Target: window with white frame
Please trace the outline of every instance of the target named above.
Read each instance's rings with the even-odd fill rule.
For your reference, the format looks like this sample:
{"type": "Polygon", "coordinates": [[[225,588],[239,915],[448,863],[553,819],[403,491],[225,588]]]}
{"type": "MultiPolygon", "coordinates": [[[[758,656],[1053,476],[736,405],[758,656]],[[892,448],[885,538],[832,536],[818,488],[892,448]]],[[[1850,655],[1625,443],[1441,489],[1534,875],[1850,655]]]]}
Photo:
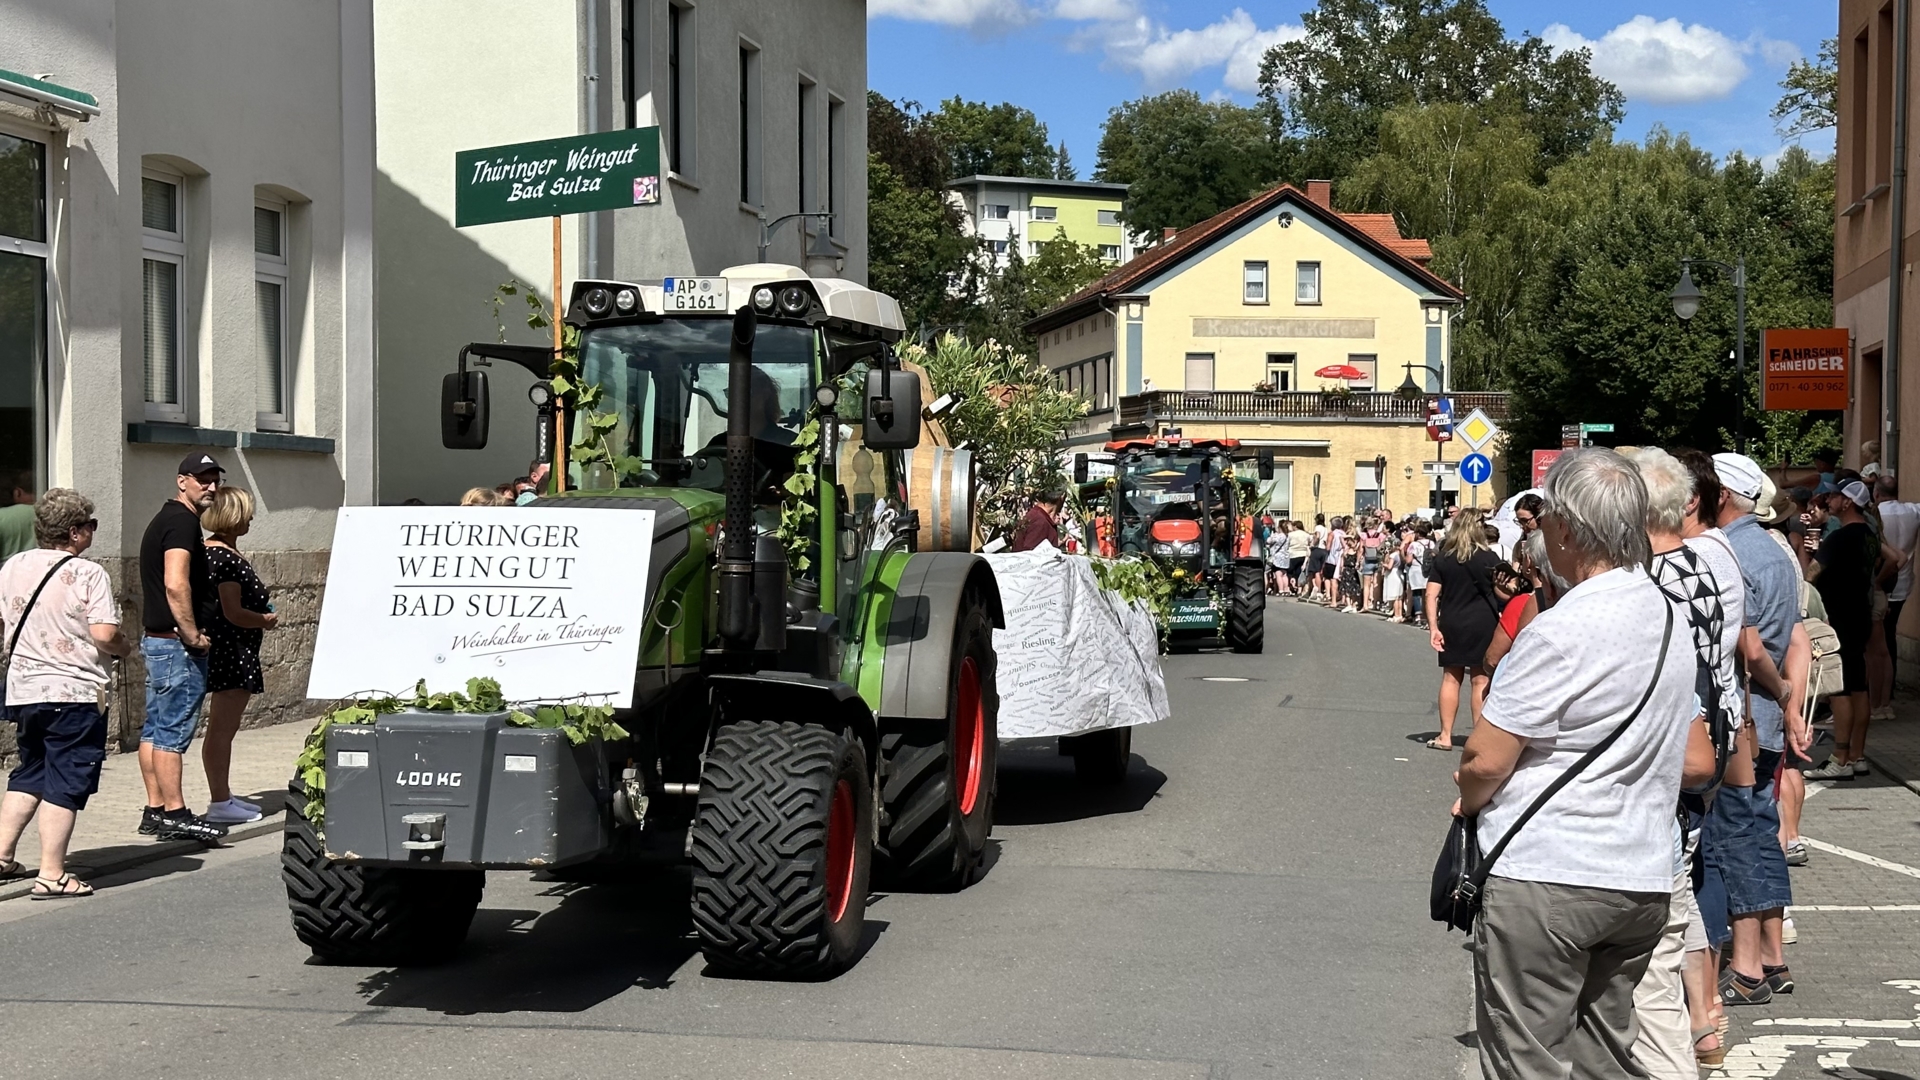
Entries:
{"type": "Polygon", "coordinates": [[[1057,207],[1049,205],[1036,205],[1031,206],[1032,219],[1036,221],[1055,221],[1057,217],[1057,207]]]}
{"type": "Polygon", "coordinates": [[[1264,261],[1248,261],[1243,264],[1243,303],[1261,305],[1268,304],[1268,264],[1264,261]]]}
{"type": "Polygon", "coordinates": [[[1116,262],[1120,260],[1122,251],[1120,245],[1114,244],[1104,244],[1099,246],[1100,256],[1104,260],[1116,262]]]}
{"type": "Polygon", "coordinates": [[[1117,226],[1121,224],[1118,210],[1108,209],[1101,209],[1096,212],[1097,225],[1106,226],[1117,226]]]}
{"type": "Polygon", "coordinates": [[[1267,353],[1266,360],[1267,382],[1272,385],[1275,392],[1289,392],[1297,387],[1297,353],[1267,353]]]}
{"type": "Polygon", "coordinates": [[[1296,264],[1296,304],[1319,304],[1321,300],[1321,263],[1317,262],[1300,262],[1296,264]]]}
{"type": "Polygon", "coordinates": [[[989,203],[982,204],[980,217],[984,220],[1006,220],[1009,216],[1010,208],[1009,204],[996,204],[989,203]]]}
{"type": "Polygon", "coordinates": [[[287,291],[289,277],[287,248],[286,209],[284,204],[262,202],[254,209],[256,386],[256,429],[274,431],[291,431],[292,420],[287,291]]]}
{"type": "Polygon", "coordinates": [[[1003,239],[990,240],[991,251],[996,255],[1005,255],[1008,250],[1008,241],[1003,239]]]}
{"type": "Polygon", "coordinates": [[[182,285],[185,248],[181,179],[175,175],[146,173],[141,180],[143,256],[142,278],[143,364],[145,411],[149,419],[171,422],[186,422],[182,320],[182,285]]]}

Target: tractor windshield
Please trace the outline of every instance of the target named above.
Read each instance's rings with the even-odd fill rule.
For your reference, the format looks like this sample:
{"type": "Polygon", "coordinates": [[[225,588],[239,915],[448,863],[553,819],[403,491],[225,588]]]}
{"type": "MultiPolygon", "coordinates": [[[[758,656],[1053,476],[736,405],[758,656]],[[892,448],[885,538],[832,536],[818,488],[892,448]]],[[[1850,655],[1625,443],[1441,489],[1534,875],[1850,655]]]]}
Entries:
{"type": "Polygon", "coordinates": [[[1223,459],[1208,465],[1206,455],[1179,451],[1144,451],[1123,453],[1115,464],[1120,507],[1119,540],[1123,549],[1141,551],[1147,550],[1149,528],[1154,521],[1164,517],[1199,518],[1199,485],[1204,475],[1216,475],[1226,463],[1223,459]]]}
{"type": "MultiPolygon", "coordinates": [[[[603,389],[598,410],[616,421],[606,435],[613,456],[642,459],[644,470],[620,475],[620,486],[685,486],[721,490],[726,429],[731,406],[727,396],[730,318],[666,318],[654,323],[621,325],[587,330],[581,336],[582,376],[603,389]]],[[[779,446],[790,445],[801,428],[811,396],[815,333],[807,327],[761,324],[756,337],[750,408],[754,438],[779,446]]],[[[577,444],[592,436],[584,422],[575,422],[571,440],[577,444]]]]}

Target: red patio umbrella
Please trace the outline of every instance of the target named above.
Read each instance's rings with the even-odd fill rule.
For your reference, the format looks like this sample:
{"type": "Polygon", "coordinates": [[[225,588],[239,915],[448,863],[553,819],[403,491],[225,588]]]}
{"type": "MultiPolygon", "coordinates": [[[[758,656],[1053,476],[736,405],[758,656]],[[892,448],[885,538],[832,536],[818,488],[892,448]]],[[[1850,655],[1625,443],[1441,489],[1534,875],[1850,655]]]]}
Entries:
{"type": "Polygon", "coordinates": [[[1355,366],[1344,364],[1336,364],[1324,367],[1314,372],[1315,377],[1328,379],[1349,380],[1366,379],[1368,374],[1355,366]]]}

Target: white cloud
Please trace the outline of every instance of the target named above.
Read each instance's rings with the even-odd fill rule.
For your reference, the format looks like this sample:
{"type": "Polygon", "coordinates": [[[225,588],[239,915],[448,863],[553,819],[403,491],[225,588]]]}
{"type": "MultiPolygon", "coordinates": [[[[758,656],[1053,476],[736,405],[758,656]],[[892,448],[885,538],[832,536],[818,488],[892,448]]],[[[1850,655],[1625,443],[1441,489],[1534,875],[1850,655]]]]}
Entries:
{"type": "Polygon", "coordinates": [[[1137,5],[1131,0],[1057,0],[1051,13],[1054,18],[1073,21],[1116,21],[1133,19],[1138,13],[1137,5]]]}
{"type": "Polygon", "coordinates": [[[1755,37],[1740,43],[1721,32],[1700,24],[1683,25],[1678,19],[1659,20],[1639,14],[1593,40],[1558,22],[1546,28],[1541,37],[1556,50],[1590,49],[1594,73],[1616,84],[1629,99],[1657,103],[1695,102],[1726,97],[1750,74],[1746,56],[1757,54],[1769,66],[1780,67],[1798,57],[1798,50],[1790,43],[1755,37]]]}
{"type": "Polygon", "coordinates": [[[869,19],[887,17],[965,27],[978,27],[1016,25],[1031,20],[1036,13],[1021,0],[869,0],[867,11],[869,19]]]}
{"type": "Polygon", "coordinates": [[[1094,29],[1111,63],[1137,72],[1150,87],[1173,86],[1201,70],[1224,66],[1224,85],[1229,89],[1248,93],[1256,90],[1260,59],[1273,44],[1303,36],[1303,28],[1281,24],[1264,30],[1242,9],[1236,8],[1218,21],[1200,28],[1172,30],[1143,17],[1094,29]]]}

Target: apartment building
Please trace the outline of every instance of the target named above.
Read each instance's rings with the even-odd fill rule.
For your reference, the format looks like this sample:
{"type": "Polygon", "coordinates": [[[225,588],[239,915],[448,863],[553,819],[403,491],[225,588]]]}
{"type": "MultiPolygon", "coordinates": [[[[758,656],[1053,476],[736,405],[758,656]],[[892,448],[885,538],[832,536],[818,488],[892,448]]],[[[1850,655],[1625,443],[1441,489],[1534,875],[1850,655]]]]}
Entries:
{"type": "Polygon", "coordinates": [[[1069,241],[1097,247],[1102,257],[1117,264],[1131,260],[1137,247],[1119,218],[1127,189],[1126,184],[1017,177],[974,175],[949,181],[949,196],[962,211],[964,232],[986,241],[996,268],[1004,268],[1012,250],[1029,259],[1039,255],[1042,246],[1064,232],[1069,241]]]}
{"type": "MultiPolygon", "coordinates": [[[[0,467],[30,488],[72,487],[96,503],[100,527],[91,552],[113,575],[126,619],[139,617],[137,549],[147,521],[175,491],[176,466],[190,450],[210,451],[256,500],[248,553],[275,594],[282,625],[263,646],[268,692],[249,713],[250,723],[303,716],[306,666],[337,506],[373,499],[373,213],[372,0],[182,0],[161,4],[114,0],[12,0],[0,7],[0,467]]],[[[112,716],[123,746],[137,733],[143,707],[138,656],[122,670],[112,716]]]]}

